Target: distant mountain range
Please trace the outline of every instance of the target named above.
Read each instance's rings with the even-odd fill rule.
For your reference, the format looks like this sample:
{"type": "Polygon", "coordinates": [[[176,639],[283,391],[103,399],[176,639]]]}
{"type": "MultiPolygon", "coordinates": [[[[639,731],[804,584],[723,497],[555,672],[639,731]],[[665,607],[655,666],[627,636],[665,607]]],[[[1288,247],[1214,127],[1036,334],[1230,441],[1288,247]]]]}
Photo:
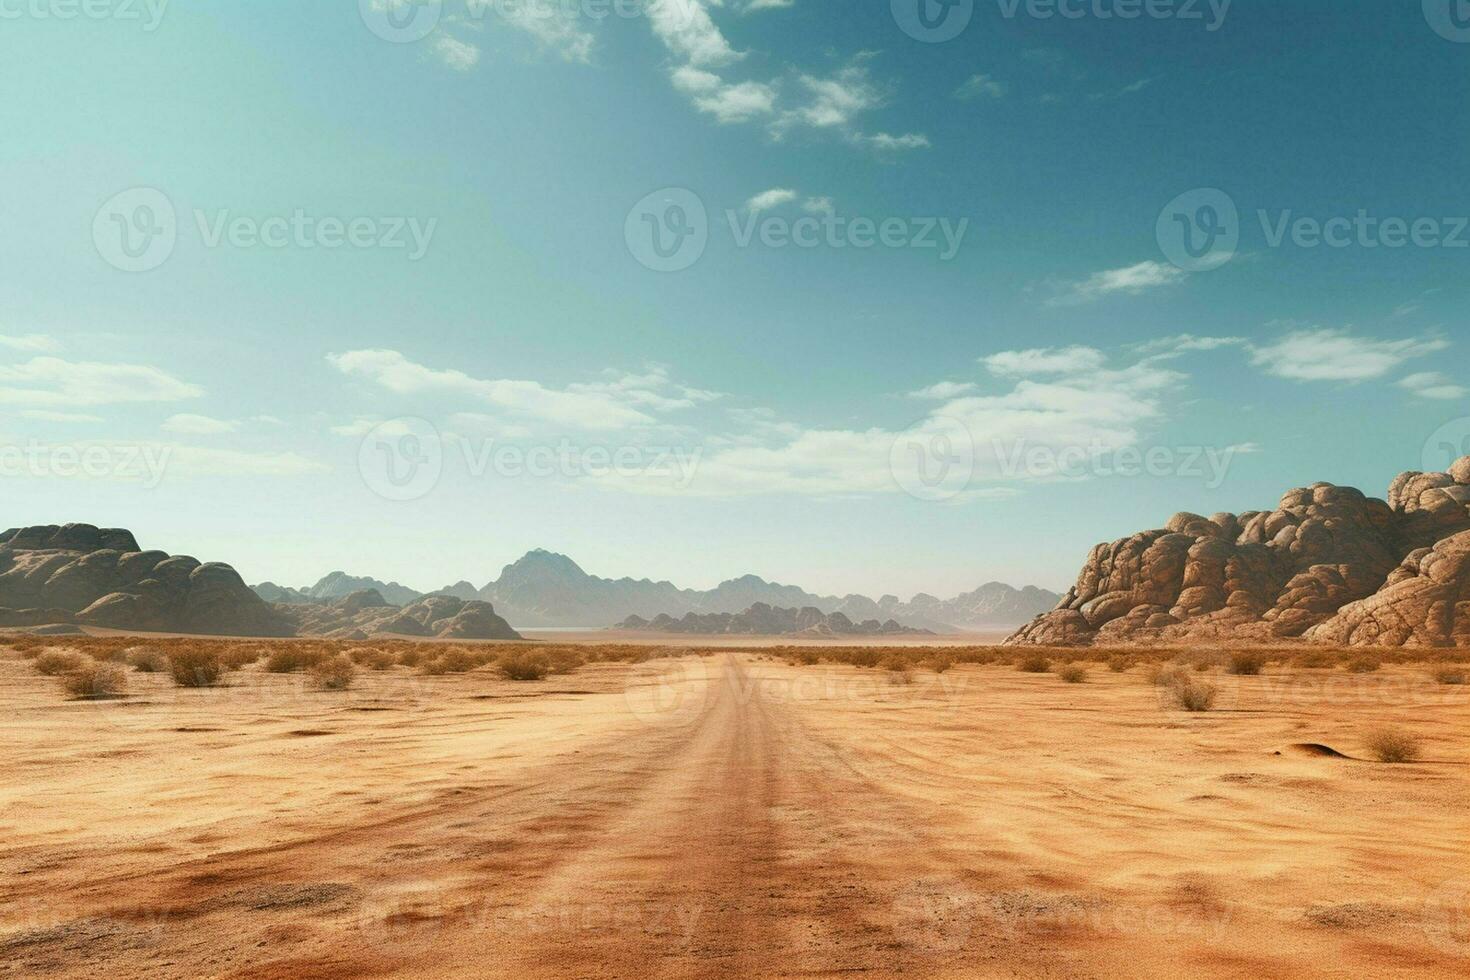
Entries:
{"type": "Polygon", "coordinates": [[[1056,593],[1030,586],[1019,589],[995,581],[947,601],[922,593],[906,603],[889,594],[875,601],[863,595],[818,596],[795,586],[772,583],[752,574],[729,580],[709,590],[681,589],[669,582],[627,578],[611,579],[590,575],[567,556],[537,549],[504,568],[499,578],[480,589],[465,580],[432,593],[420,593],[401,585],[334,572],[308,588],[296,589],[265,583],[252,587],[267,602],[310,603],[327,601],[372,588],[390,602],[404,606],[428,594],[492,603],[498,613],[519,628],[556,627],[607,627],[633,616],[651,620],[663,614],[677,619],[690,614],[739,614],[760,603],[778,609],[814,608],[825,615],[840,613],[853,623],[893,620],[905,627],[938,631],[1003,629],[1017,627],[1054,608],[1062,597],[1056,593]]]}
{"type": "Polygon", "coordinates": [[[633,615],[618,625],[621,630],[664,632],[687,634],[706,634],[834,636],[861,635],[880,636],[930,634],[930,631],[905,627],[892,620],[882,623],[873,618],[857,624],[840,612],[825,614],[813,607],[786,609],[772,607],[764,603],[757,603],[741,613],[689,613],[677,619],[664,613],[651,621],[633,615]]]}

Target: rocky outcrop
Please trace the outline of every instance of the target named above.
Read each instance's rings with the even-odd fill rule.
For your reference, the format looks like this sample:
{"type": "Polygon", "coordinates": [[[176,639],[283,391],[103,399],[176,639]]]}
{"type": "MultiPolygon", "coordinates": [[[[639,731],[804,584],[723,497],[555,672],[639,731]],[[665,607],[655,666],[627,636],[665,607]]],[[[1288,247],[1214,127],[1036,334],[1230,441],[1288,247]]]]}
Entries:
{"type": "Polygon", "coordinates": [[[403,607],[390,603],[376,590],[362,590],[327,603],[281,605],[279,611],[291,620],[299,634],[363,639],[376,635],[472,640],[523,639],[488,603],[448,596],[429,596],[403,607]]]}
{"type": "Polygon", "coordinates": [[[1467,456],[1445,473],[1404,473],[1393,482],[1386,501],[1367,497],[1356,489],[1325,484],[1289,491],[1274,511],[1212,515],[1178,514],[1163,527],[1094,548],[1075,585],[1054,609],[1015,633],[1009,644],[1072,645],[1202,640],[1271,641],[1299,638],[1332,644],[1445,646],[1470,644],[1470,594],[1467,589],[1466,533],[1470,528],[1470,460],[1467,456]]]}
{"type": "Polygon", "coordinates": [[[814,607],[795,609],[776,608],[764,603],[757,603],[740,613],[689,613],[677,619],[667,614],[661,614],[650,621],[638,616],[629,617],[614,628],[624,630],[700,634],[846,636],[927,634],[928,631],[905,627],[892,620],[883,623],[873,618],[856,624],[841,612],[827,614],[814,607]]]}
{"type": "Polygon", "coordinates": [[[251,591],[231,566],[140,549],[131,532],[80,524],[13,529],[0,534],[0,622],[30,626],[42,620],[125,630],[251,636],[290,635],[290,626],[274,610],[251,591]]]}

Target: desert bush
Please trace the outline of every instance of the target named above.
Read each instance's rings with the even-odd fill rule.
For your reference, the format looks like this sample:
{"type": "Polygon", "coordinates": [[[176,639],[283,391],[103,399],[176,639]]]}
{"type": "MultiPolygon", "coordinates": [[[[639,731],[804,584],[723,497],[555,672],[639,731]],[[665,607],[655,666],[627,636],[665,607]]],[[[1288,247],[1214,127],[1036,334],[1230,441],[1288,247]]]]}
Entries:
{"type": "Polygon", "coordinates": [[[376,650],[362,660],[359,664],[375,671],[387,671],[399,663],[399,656],[388,650],[376,650]]]}
{"type": "Polygon", "coordinates": [[[60,676],[80,669],[88,662],[88,658],[74,650],[53,648],[39,654],[33,662],[35,670],[44,676],[60,676]]]}
{"type": "Polygon", "coordinates": [[[350,656],[340,655],[324,659],[309,667],[307,671],[315,688],[324,691],[340,691],[348,689],[351,685],[356,673],[356,667],[350,656]]]}
{"type": "Polygon", "coordinates": [[[125,695],[127,686],[126,674],[123,668],[113,663],[99,663],[95,661],[88,662],[61,676],[62,684],[65,692],[77,699],[97,700],[117,698],[125,695]]]}
{"type": "Polygon", "coordinates": [[[1052,668],[1049,659],[1039,654],[1032,654],[1019,658],[1016,662],[1017,671],[1029,673],[1046,673],[1052,668]]]}
{"type": "Polygon", "coordinates": [[[1070,663],[1058,668],[1057,675],[1065,682],[1071,684],[1079,684],[1087,681],[1087,669],[1079,663],[1070,663]]]}
{"type": "Polygon", "coordinates": [[[1107,662],[1107,666],[1110,671],[1117,673],[1123,673],[1130,669],[1133,665],[1133,660],[1130,656],[1119,654],[1110,657],[1107,662]]]}
{"type": "Polygon", "coordinates": [[[1348,672],[1357,674],[1375,672],[1382,668],[1382,660],[1376,656],[1364,655],[1352,659],[1344,665],[1348,672]]]}
{"type": "Polygon", "coordinates": [[[322,649],[291,644],[282,644],[272,650],[266,660],[265,670],[272,673],[290,673],[309,669],[327,658],[327,652],[322,649]]]}
{"type": "Polygon", "coordinates": [[[125,662],[135,670],[141,673],[160,673],[169,670],[169,661],[167,656],[159,650],[141,647],[136,647],[126,651],[125,662]]]}
{"type": "Polygon", "coordinates": [[[467,673],[483,665],[484,661],[479,657],[462,648],[452,646],[431,659],[424,662],[422,668],[424,673],[432,675],[455,674],[467,673]]]}
{"type": "Polygon", "coordinates": [[[937,674],[942,674],[952,669],[955,664],[954,658],[946,654],[938,654],[925,659],[921,664],[937,674]]]}
{"type": "Polygon", "coordinates": [[[1442,667],[1435,670],[1432,675],[1436,682],[1443,685],[1464,685],[1467,681],[1467,671],[1457,667],[1442,667]]]}
{"type": "Polygon", "coordinates": [[[1298,655],[1295,659],[1295,663],[1298,667],[1307,668],[1329,668],[1335,666],[1338,659],[1337,655],[1324,651],[1311,651],[1298,655]]]}
{"type": "Polygon", "coordinates": [[[549,673],[557,675],[571,674],[578,668],[584,665],[586,661],[579,651],[569,648],[555,648],[538,652],[547,660],[549,673]]]}
{"type": "Polygon", "coordinates": [[[1368,732],[1363,742],[1378,761],[1386,763],[1405,763],[1414,761],[1419,757],[1422,745],[1416,737],[1402,729],[1391,727],[1384,727],[1368,732]]]}
{"type": "Polygon", "coordinates": [[[398,654],[397,661],[400,665],[411,668],[419,666],[423,658],[423,651],[416,647],[411,647],[402,651],[398,654]]]}
{"type": "Polygon", "coordinates": [[[495,666],[505,679],[516,681],[538,681],[544,679],[551,670],[551,665],[545,656],[535,652],[515,652],[502,655],[495,666]]]}
{"type": "Polygon", "coordinates": [[[1176,706],[1188,712],[1205,712],[1212,709],[1218,694],[1218,689],[1211,683],[1194,679],[1186,675],[1168,686],[1169,693],[1176,706]]]}
{"type": "Polygon", "coordinates": [[[1264,665],[1265,657],[1259,653],[1246,651],[1238,651],[1230,654],[1227,661],[1226,669],[1229,674],[1240,676],[1250,676],[1259,675],[1264,665]]]}
{"type": "Polygon", "coordinates": [[[219,654],[221,662],[227,671],[236,671],[256,662],[261,658],[263,651],[257,648],[232,644],[223,648],[219,654]]]}
{"type": "Polygon", "coordinates": [[[197,646],[178,649],[170,652],[168,659],[170,672],[178,686],[200,688],[213,686],[217,684],[226,670],[216,649],[210,647],[197,646]]]}

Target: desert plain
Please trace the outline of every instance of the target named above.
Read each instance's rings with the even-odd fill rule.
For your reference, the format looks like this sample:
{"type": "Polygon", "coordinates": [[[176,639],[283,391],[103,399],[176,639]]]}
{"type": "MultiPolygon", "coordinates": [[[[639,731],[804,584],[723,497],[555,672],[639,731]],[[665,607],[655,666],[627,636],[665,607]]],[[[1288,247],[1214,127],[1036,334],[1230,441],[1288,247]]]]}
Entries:
{"type": "Polygon", "coordinates": [[[46,652],[125,663],[151,640],[55,636],[0,648],[0,976],[121,978],[778,977],[1446,977],[1470,972],[1470,698],[1431,651],[1395,654],[1357,673],[1344,667],[1362,651],[1267,654],[1259,674],[1229,674],[1228,654],[1161,651],[1070,651],[1021,671],[1032,650],[823,647],[557,646],[557,673],[513,681],[488,658],[441,673],[422,665],[443,646],[399,644],[376,662],[362,644],[337,644],[362,665],[345,690],[321,690],[306,673],[269,670],[271,644],[200,641],[248,651],[214,686],[180,687],[166,670],[129,670],[119,697],[75,698],[36,667],[46,652]],[[1214,692],[1208,711],[1185,711],[1157,676],[1166,660],[1214,692]],[[1410,762],[1380,762],[1375,745],[1386,730],[1416,743],[1410,762]]]}

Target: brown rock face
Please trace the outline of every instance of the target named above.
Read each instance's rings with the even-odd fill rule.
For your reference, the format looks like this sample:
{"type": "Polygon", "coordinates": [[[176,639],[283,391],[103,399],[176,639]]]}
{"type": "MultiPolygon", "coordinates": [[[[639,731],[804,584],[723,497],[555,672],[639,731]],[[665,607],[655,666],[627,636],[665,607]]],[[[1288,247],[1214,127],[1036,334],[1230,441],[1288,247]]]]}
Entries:
{"type": "Polygon", "coordinates": [[[290,626],[248,589],[233,568],[220,564],[202,564],[192,558],[140,550],[131,532],[74,524],[13,529],[0,534],[0,621],[29,626],[34,619],[142,631],[261,636],[290,635],[290,626]]]}
{"type": "Polygon", "coordinates": [[[1448,473],[1404,473],[1393,482],[1386,501],[1366,497],[1356,489],[1323,484],[1287,492],[1276,511],[1213,515],[1178,514],[1166,526],[1095,548],[1059,608],[1038,618],[1006,641],[1013,644],[1074,645],[1201,640],[1275,640],[1304,637],[1324,644],[1470,646],[1470,559],[1470,457],[1456,461],[1448,473]]]}

